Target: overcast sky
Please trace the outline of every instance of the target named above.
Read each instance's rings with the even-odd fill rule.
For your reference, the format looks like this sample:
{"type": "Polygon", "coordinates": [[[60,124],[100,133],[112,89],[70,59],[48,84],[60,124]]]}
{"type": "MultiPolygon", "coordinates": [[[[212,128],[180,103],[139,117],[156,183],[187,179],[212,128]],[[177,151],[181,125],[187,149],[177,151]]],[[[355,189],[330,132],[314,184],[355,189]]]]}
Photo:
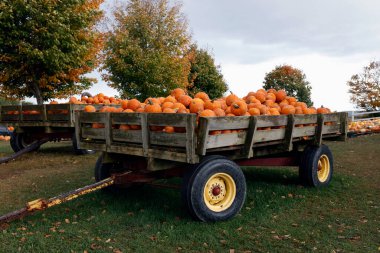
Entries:
{"type": "MultiPolygon", "coordinates": [[[[184,0],[182,9],[188,20],[193,39],[202,47],[210,49],[213,53],[217,64],[221,64],[221,70],[231,90],[241,96],[245,95],[249,91],[261,88],[265,74],[273,69],[276,65],[289,64],[304,71],[312,87],[312,99],[316,106],[324,105],[336,110],[350,110],[354,106],[350,103],[346,83],[352,75],[361,72],[363,67],[373,60],[380,60],[380,0],[320,0],[316,1],[306,0],[234,0],[184,0]]],[[[90,89],[95,93],[106,89],[103,82],[90,89]]],[[[105,9],[112,5],[115,0],[106,0],[105,9]]],[[[115,92],[107,88],[108,93],[115,92]]]]}

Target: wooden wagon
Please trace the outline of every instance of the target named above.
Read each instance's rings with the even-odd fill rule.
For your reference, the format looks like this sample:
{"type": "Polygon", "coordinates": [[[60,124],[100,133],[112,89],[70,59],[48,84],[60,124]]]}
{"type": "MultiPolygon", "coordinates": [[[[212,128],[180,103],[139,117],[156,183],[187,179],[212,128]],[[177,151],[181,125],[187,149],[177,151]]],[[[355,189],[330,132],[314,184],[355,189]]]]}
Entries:
{"type": "Polygon", "coordinates": [[[28,146],[35,141],[45,139],[51,141],[55,141],[63,139],[72,139],[74,152],[77,154],[82,154],[91,153],[94,151],[79,149],[78,150],[75,137],[74,112],[83,109],[85,105],[73,104],[47,104],[45,105],[16,105],[0,106],[0,124],[11,126],[15,128],[10,140],[10,145],[15,152],[18,152],[28,146]]]}
{"type": "Polygon", "coordinates": [[[244,203],[246,192],[245,178],[240,166],[299,166],[300,181],[305,185],[317,187],[327,186],[331,181],[333,170],[333,156],[328,147],[321,142],[326,139],[345,140],[347,133],[347,113],[340,113],[305,115],[256,116],[197,118],[195,114],[158,114],[136,113],[88,113],[78,110],[75,121],[76,133],[79,148],[103,151],[95,166],[95,177],[98,182],[109,177],[114,177],[115,187],[127,184],[149,182],[160,178],[182,176],[182,197],[191,215],[197,219],[204,221],[216,221],[229,219],[237,214],[244,203]],[[173,126],[176,130],[173,134],[161,131],[163,126],[173,126]],[[120,127],[127,124],[128,128],[120,127]]]}

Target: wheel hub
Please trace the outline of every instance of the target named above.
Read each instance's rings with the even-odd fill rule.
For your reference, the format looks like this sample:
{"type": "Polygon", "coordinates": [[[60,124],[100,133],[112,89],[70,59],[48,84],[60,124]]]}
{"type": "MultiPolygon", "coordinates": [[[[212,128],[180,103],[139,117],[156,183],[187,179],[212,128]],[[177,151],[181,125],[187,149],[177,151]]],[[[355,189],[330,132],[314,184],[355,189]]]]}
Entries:
{"type": "Polygon", "coordinates": [[[330,161],[327,155],[324,154],[319,158],[317,172],[318,180],[323,183],[324,182],[328,179],[330,172],[330,161]]]}
{"type": "Polygon", "coordinates": [[[225,173],[218,173],[211,176],[207,182],[204,188],[204,199],[205,203],[209,209],[216,212],[220,212],[225,210],[231,206],[235,198],[236,194],[236,186],[234,181],[231,176],[225,173]]]}

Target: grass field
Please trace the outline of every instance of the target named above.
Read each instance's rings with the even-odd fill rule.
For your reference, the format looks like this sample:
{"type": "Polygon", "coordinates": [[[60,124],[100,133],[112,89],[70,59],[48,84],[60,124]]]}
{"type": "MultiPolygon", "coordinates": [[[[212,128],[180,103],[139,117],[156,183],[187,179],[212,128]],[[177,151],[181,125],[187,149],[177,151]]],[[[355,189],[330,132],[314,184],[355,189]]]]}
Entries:
{"type": "MultiPolygon", "coordinates": [[[[0,252],[260,252],[380,252],[380,134],[349,139],[346,143],[335,142],[327,143],[333,151],[335,162],[334,178],[330,186],[321,190],[301,187],[298,181],[298,173],[296,168],[245,168],[248,191],[246,202],[240,214],[230,221],[209,224],[193,221],[181,207],[179,190],[161,189],[148,186],[127,191],[118,195],[112,195],[102,192],[93,193],[72,201],[3,226],[0,232],[0,252]]],[[[7,164],[0,165],[0,214],[19,209],[28,201],[42,197],[46,198],[93,182],[93,167],[98,155],[76,156],[72,154],[70,144],[66,143],[48,144],[39,151],[24,156],[7,164]]],[[[0,143],[1,156],[12,154],[8,143],[0,143]]]]}

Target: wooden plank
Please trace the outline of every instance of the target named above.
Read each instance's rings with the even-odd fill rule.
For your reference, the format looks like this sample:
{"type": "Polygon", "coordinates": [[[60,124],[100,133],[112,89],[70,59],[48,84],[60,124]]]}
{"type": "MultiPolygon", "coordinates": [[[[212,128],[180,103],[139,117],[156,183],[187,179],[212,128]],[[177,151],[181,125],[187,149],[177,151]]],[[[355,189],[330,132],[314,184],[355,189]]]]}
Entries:
{"type": "Polygon", "coordinates": [[[325,116],[324,114],[318,114],[316,130],[315,129],[315,134],[313,144],[317,146],[320,146],[322,143],[322,136],[324,128],[325,116]]]}
{"type": "Polygon", "coordinates": [[[253,151],[252,147],[254,142],[254,136],[257,128],[256,123],[257,125],[257,117],[250,117],[250,121],[248,131],[247,129],[246,139],[244,144],[243,153],[247,158],[251,158],[253,155],[253,151]]]}
{"type": "Polygon", "coordinates": [[[287,151],[291,151],[293,148],[293,143],[292,138],[293,140],[293,131],[295,127],[295,118],[293,114],[289,114],[291,115],[288,115],[288,121],[285,132],[284,143],[284,149],[287,151]]]}
{"type": "Polygon", "coordinates": [[[201,117],[200,119],[199,117],[198,130],[198,134],[197,141],[198,139],[197,146],[197,154],[200,155],[205,155],[206,153],[207,145],[207,141],[209,134],[209,120],[210,118],[201,117]]]}
{"type": "Polygon", "coordinates": [[[141,114],[141,128],[142,140],[142,144],[144,156],[148,156],[148,153],[150,145],[149,141],[150,139],[150,132],[148,122],[148,114],[141,114]]]}
{"type": "Polygon", "coordinates": [[[197,157],[195,150],[197,141],[195,133],[196,123],[196,116],[195,114],[191,114],[191,117],[187,118],[186,127],[186,147],[187,163],[191,163],[189,164],[195,163],[196,160],[198,160],[197,157]]]}
{"type": "Polygon", "coordinates": [[[113,129],[112,132],[112,139],[114,143],[114,141],[125,142],[142,143],[142,135],[141,130],[128,130],[128,131],[117,129],[113,129]]]}
{"type": "Polygon", "coordinates": [[[112,113],[111,116],[113,125],[114,124],[120,124],[137,125],[141,125],[141,113],[112,113]]]}
{"type": "Polygon", "coordinates": [[[110,113],[106,113],[106,118],[104,126],[105,126],[104,130],[106,145],[109,146],[111,145],[112,141],[112,125],[111,120],[110,113]]]}
{"type": "Polygon", "coordinates": [[[81,134],[82,139],[86,139],[86,138],[98,140],[107,140],[105,139],[106,133],[105,135],[106,129],[104,128],[90,128],[82,127],[81,134]]]}
{"type": "Polygon", "coordinates": [[[317,118],[318,118],[317,114],[305,114],[300,115],[294,115],[295,123],[295,125],[302,124],[313,124],[317,123],[317,118]]]}
{"type": "Polygon", "coordinates": [[[187,122],[187,119],[193,115],[189,114],[177,114],[157,113],[148,113],[148,125],[151,126],[151,125],[156,126],[168,126],[181,127],[185,127],[187,122]]]}
{"type": "Polygon", "coordinates": [[[267,116],[264,115],[260,116],[254,116],[257,117],[257,122],[256,126],[259,128],[264,127],[285,126],[287,124],[288,120],[287,116],[285,115],[271,116],[267,116]]]}
{"type": "Polygon", "coordinates": [[[256,143],[272,141],[277,140],[283,140],[285,137],[285,129],[283,128],[279,129],[263,130],[257,130],[253,138],[253,142],[256,143]]]}
{"type": "Polygon", "coordinates": [[[79,120],[82,124],[85,123],[105,123],[106,119],[107,118],[106,113],[93,112],[91,113],[81,111],[79,114],[79,120]]]}
{"type": "Polygon", "coordinates": [[[339,133],[340,135],[340,125],[338,124],[334,125],[330,125],[332,126],[325,125],[323,126],[322,133],[323,135],[328,134],[334,134],[339,133]]]}
{"type": "Polygon", "coordinates": [[[340,117],[339,113],[331,113],[329,114],[323,114],[324,116],[324,121],[327,122],[339,122],[340,118],[340,117]]]}
{"type": "Polygon", "coordinates": [[[206,144],[206,148],[209,149],[223,147],[232,146],[243,145],[245,142],[247,133],[245,132],[241,132],[239,133],[220,134],[216,135],[209,135],[206,144]]]}
{"type": "Polygon", "coordinates": [[[241,116],[239,117],[216,117],[208,118],[209,120],[209,131],[216,130],[223,130],[242,129],[247,129],[249,126],[250,121],[250,117],[248,116],[241,116]]]}
{"type": "Polygon", "coordinates": [[[293,138],[300,137],[308,136],[312,136],[315,135],[315,131],[316,127],[314,126],[305,126],[303,127],[295,127],[293,131],[293,138]]]}
{"type": "Polygon", "coordinates": [[[348,125],[348,113],[344,112],[341,112],[340,115],[340,129],[341,135],[339,139],[339,140],[344,141],[348,140],[347,139],[348,125]]]}
{"type": "Polygon", "coordinates": [[[186,134],[184,133],[174,133],[156,132],[152,131],[150,132],[149,141],[150,145],[156,145],[178,147],[186,147],[186,134]]]}
{"type": "Polygon", "coordinates": [[[78,148],[83,149],[92,150],[101,151],[105,151],[106,149],[106,144],[104,143],[99,143],[83,141],[79,141],[78,144],[78,148]]]}

